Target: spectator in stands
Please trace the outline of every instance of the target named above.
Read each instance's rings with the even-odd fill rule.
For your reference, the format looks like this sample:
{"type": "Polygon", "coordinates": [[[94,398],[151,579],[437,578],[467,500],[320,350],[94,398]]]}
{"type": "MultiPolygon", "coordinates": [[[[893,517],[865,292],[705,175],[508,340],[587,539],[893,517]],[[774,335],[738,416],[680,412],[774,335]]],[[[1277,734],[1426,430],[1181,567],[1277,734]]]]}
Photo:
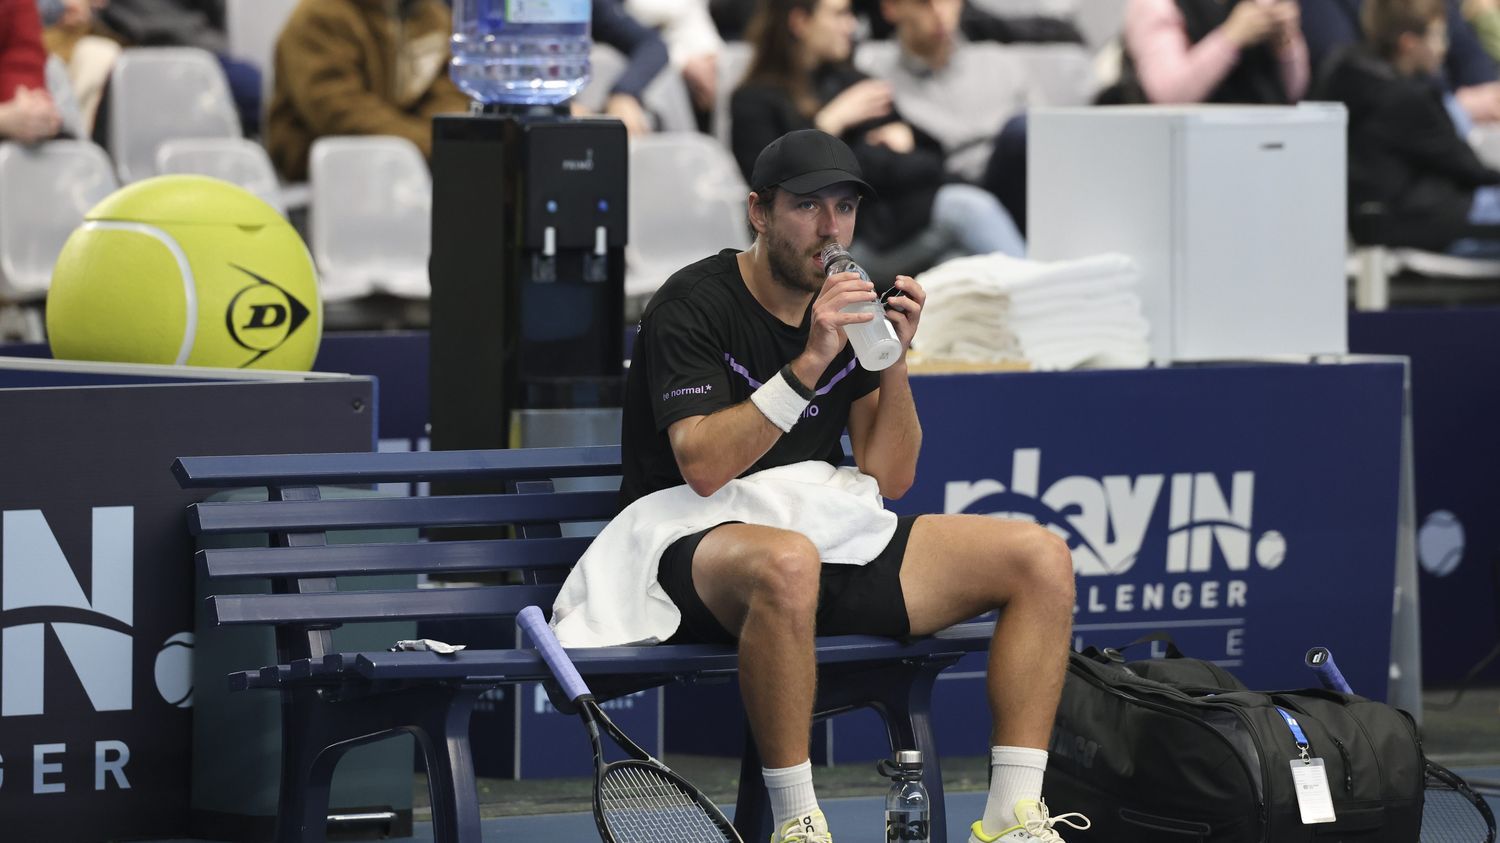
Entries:
{"type": "Polygon", "coordinates": [[[1318,98],[1342,101],[1349,109],[1348,157],[1350,230],[1357,241],[1486,255],[1500,253],[1500,173],[1483,165],[1457,129],[1453,117],[1462,117],[1462,110],[1448,107],[1438,82],[1447,48],[1447,17],[1442,0],[1366,0],[1363,10],[1366,41],[1331,56],[1317,88],[1318,98]]]}
{"type": "MultiPolygon", "coordinates": [[[[1452,91],[1471,119],[1481,122],[1500,121],[1500,70],[1481,44],[1473,28],[1464,18],[1457,0],[1447,0],[1446,19],[1449,46],[1442,70],[1443,83],[1452,91]]],[[[1302,27],[1315,68],[1321,69],[1326,61],[1341,48],[1363,42],[1361,11],[1363,0],[1302,0],[1302,27]]]]}
{"type": "Polygon", "coordinates": [[[1301,31],[1299,6],[1292,0],[1240,0],[1231,4],[1218,0],[1128,0],[1124,34],[1126,53],[1121,83],[1105,101],[1174,104],[1207,102],[1259,104],[1288,104],[1303,99],[1311,77],[1308,48],[1301,31]]]}
{"type": "Polygon", "coordinates": [[[107,5],[108,0],[36,0],[43,27],[43,42],[49,53],[56,56],[66,70],[66,92],[60,86],[62,79],[51,85],[53,96],[60,106],[71,100],[71,112],[64,110],[64,131],[82,137],[90,136],[108,79],[121,48],[118,40],[98,34],[97,13],[107,5]]]}
{"type": "Polygon", "coordinates": [[[1025,204],[1025,148],[1026,126],[1021,96],[1006,96],[1005,80],[993,79],[995,69],[972,47],[960,27],[966,5],[964,0],[882,0],[881,13],[892,28],[900,51],[889,65],[865,68],[875,76],[890,83],[896,105],[912,124],[941,142],[949,176],[984,187],[999,198],[1024,232],[1025,204]]]}
{"type": "Polygon", "coordinates": [[[267,147],[282,177],[295,181],[306,180],[310,147],[318,137],[336,135],[393,135],[406,138],[430,155],[432,117],[439,113],[467,111],[470,100],[450,81],[447,71],[451,28],[450,9],[440,0],[408,0],[397,5],[381,0],[303,0],[293,11],[276,45],[274,87],[267,123],[267,147]]]}
{"type": "Polygon", "coordinates": [[[817,128],[842,139],[852,148],[878,198],[862,208],[857,255],[875,276],[920,271],[950,248],[956,254],[1000,252],[1018,256],[1024,253],[1024,242],[1013,221],[993,195],[971,185],[947,183],[942,147],[938,140],[909,124],[893,107],[890,83],[865,77],[849,64],[855,23],[848,0],[766,0],[751,29],[754,54],[746,79],[731,97],[732,149],[748,181],[757,156],[772,140],[796,129],[817,128]]]}
{"type": "Polygon", "coordinates": [[[706,0],[626,0],[626,11],[635,19],[658,30],[666,44],[672,69],[682,75],[701,123],[705,123],[713,113],[717,92],[718,56],[725,44],[711,18],[706,0]]]}
{"type": "Polygon", "coordinates": [[[46,140],[55,136],[61,127],[61,116],[46,88],[45,77],[46,52],[42,44],[41,25],[35,0],[0,0],[0,137],[30,144],[46,140]]]}
{"type": "MultiPolygon", "coordinates": [[[[622,120],[630,136],[639,136],[652,132],[652,121],[643,104],[644,91],[669,61],[668,48],[658,34],[628,14],[620,0],[593,0],[591,7],[591,26],[594,40],[615,48],[627,57],[627,68],[614,82],[602,113],[622,120]]],[[[587,113],[575,102],[574,113],[587,113]]]]}

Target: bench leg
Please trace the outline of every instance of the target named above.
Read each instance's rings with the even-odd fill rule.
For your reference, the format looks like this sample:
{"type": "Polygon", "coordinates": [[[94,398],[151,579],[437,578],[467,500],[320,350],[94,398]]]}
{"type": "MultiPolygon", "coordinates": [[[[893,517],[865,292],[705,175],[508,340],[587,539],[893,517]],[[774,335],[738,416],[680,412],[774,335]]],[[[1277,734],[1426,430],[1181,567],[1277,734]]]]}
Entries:
{"type": "Polygon", "coordinates": [[[744,725],[745,739],[734,817],[734,827],[744,841],[757,843],[771,837],[773,817],[762,773],[763,764],[747,720],[744,725]]]}
{"type": "Polygon", "coordinates": [[[331,743],[324,722],[325,707],[305,689],[282,693],[281,768],[276,838],[279,843],[324,843],[326,833],[331,767],[325,763],[320,765],[324,749],[331,743]],[[316,782],[321,773],[323,780],[321,786],[316,782]]]}
{"type": "Polygon", "coordinates": [[[422,750],[427,769],[429,792],[432,809],[434,840],[438,843],[478,843],[481,839],[480,813],[475,775],[469,739],[471,713],[481,689],[463,690],[444,710],[432,713],[412,730],[422,750]]]}
{"type": "Polygon", "coordinates": [[[910,672],[906,683],[891,682],[885,685],[887,692],[871,703],[885,722],[892,750],[913,749],[921,751],[923,760],[923,783],[928,793],[930,809],[930,840],[947,841],[945,802],[940,760],[931,721],[931,694],[938,674],[952,662],[925,663],[910,672]]]}
{"type": "Polygon", "coordinates": [[[283,697],[282,768],[277,823],[277,843],[325,843],[332,775],[343,754],[353,747],[383,739],[405,731],[416,737],[427,764],[436,843],[480,843],[478,796],[468,736],[472,708],[483,689],[417,688],[373,697],[331,702],[316,696],[312,689],[298,689],[283,697]]]}
{"type": "MultiPolygon", "coordinates": [[[[917,662],[820,670],[818,699],[815,707],[817,719],[865,706],[877,710],[886,725],[891,749],[917,749],[924,754],[924,783],[929,795],[931,840],[946,840],[946,814],[940,762],[931,722],[931,693],[938,674],[959,659],[955,656],[917,662]]],[[[773,831],[771,809],[761,773],[762,763],[747,723],[734,823],[745,842],[767,839],[773,831]]]]}

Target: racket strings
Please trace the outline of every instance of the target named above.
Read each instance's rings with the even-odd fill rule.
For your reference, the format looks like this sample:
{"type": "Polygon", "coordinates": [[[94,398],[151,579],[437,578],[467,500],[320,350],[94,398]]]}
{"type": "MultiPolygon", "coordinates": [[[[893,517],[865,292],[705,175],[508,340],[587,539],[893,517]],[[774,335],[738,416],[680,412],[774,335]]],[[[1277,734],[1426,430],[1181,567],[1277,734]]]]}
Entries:
{"type": "Polygon", "coordinates": [[[1484,817],[1465,794],[1440,781],[1428,778],[1422,816],[1421,843],[1486,843],[1489,839],[1489,826],[1484,817]]]}
{"type": "Polygon", "coordinates": [[[713,816],[674,780],[646,767],[631,765],[608,769],[599,785],[600,809],[607,827],[618,843],[722,843],[729,839],[713,816]]]}

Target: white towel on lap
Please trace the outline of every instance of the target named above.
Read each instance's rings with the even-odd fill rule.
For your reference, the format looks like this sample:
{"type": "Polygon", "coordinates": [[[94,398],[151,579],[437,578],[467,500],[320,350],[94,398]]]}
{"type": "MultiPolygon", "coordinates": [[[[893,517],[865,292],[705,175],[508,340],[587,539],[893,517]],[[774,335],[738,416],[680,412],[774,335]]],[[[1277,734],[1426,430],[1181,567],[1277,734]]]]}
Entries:
{"type": "Polygon", "coordinates": [[[773,468],[731,481],[710,497],[700,497],[684,484],[639,498],[606,525],[570,573],[554,603],[552,626],[566,648],[663,642],[676,631],[682,615],[657,582],[657,568],[664,550],[677,539],[725,522],[736,521],[791,530],[804,534],[817,548],[823,563],[864,565],[880,554],[895,533],[897,516],[884,509],[876,480],[852,467],[835,467],[817,460],[773,468]]]}

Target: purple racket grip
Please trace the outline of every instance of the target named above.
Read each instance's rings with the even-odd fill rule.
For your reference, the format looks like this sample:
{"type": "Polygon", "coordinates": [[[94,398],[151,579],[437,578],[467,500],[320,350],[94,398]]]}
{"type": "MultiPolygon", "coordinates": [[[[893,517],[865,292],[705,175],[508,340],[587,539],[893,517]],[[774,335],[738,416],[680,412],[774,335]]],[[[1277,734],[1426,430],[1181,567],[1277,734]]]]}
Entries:
{"type": "Polygon", "coordinates": [[[1352,689],[1338,668],[1330,651],[1323,647],[1314,647],[1307,652],[1305,659],[1306,663],[1316,674],[1325,689],[1346,693],[1353,693],[1352,689]]]}
{"type": "Polygon", "coordinates": [[[591,693],[588,687],[565,652],[539,608],[533,605],[524,608],[517,614],[517,621],[541,655],[568,698],[574,700],[591,693]]]}

